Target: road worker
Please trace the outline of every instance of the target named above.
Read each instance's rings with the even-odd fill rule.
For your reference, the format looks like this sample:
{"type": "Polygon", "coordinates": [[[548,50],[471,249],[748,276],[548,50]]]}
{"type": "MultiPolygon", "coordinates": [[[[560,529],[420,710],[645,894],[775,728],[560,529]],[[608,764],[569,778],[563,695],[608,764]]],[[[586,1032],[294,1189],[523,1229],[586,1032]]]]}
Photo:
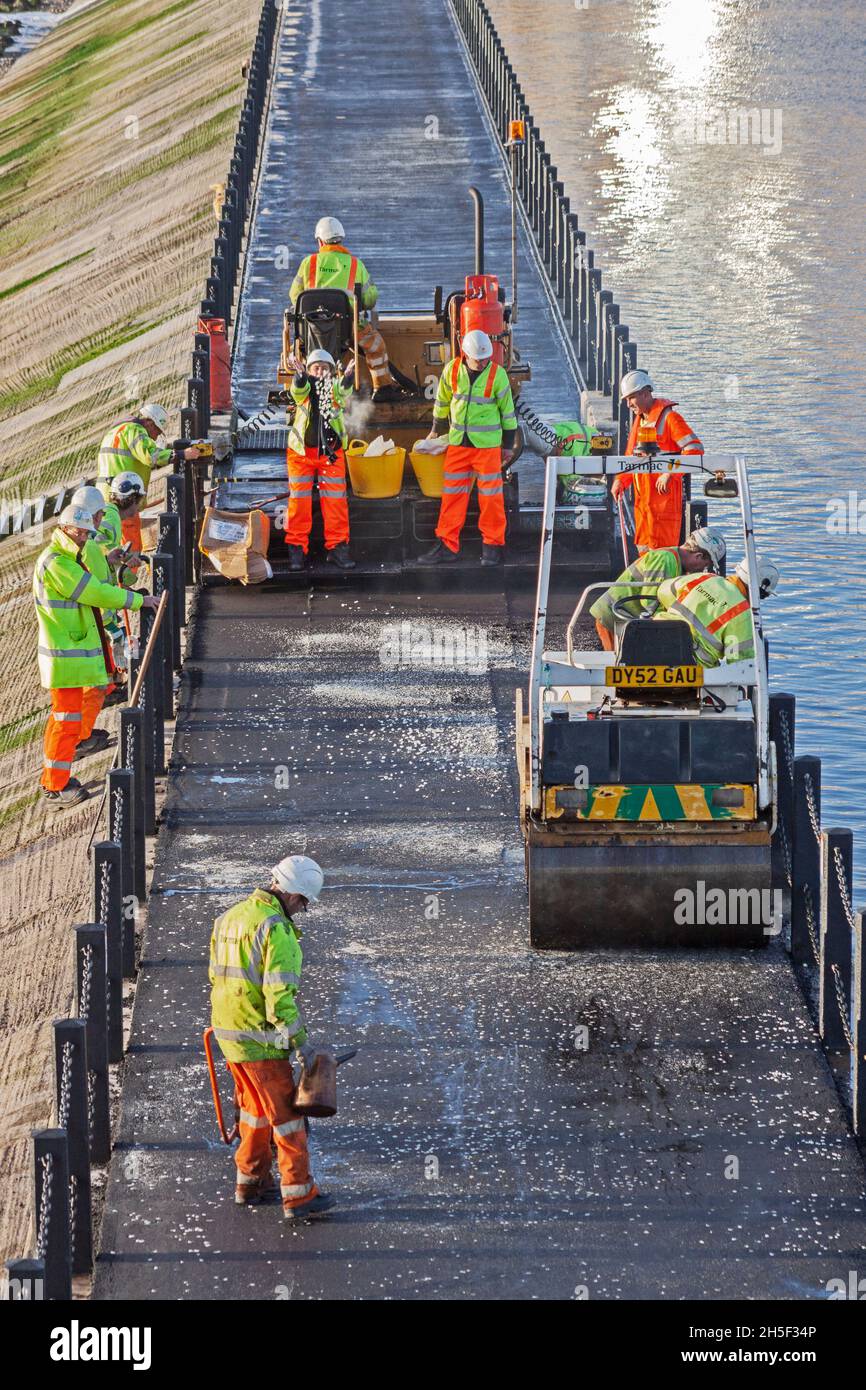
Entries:
{"type": "MultiPolygon", "coordinates": [[[[85,568],[100,582],[120,585],[125,588],[134,588],[137,581],[136,570],[127,563],[140,557],[130,553],[126,557],[120,544],[121,526],[119,511],[114,504],[105,502],[99,489],[92,486],[81,486],[72,496],[70,504],[91,512],[96,533],[85,542],[81,557],[85,568]]],[[[106,694],[104,705],[119,703],[125,698],[126,672],[126,654],[125,631],[115,611],[105,610],[103,614],[103,625],[109,641],[113,680],[106,694]]],[[[108,736],[107,731],[95,729],[88,742],[93,745],[88,751],[98,751],[96,746],[102,739],[102,746],[107,746],[108,736]]]]}
{"type": "Polygon", "coordinates": [[[260,888],[215,920],[210,944],[211,1024],[234,1079],[239,1117],[240,1143],[235,1155],[236,1173],[235,1201],[239,1206],[282,1200],[284,1217],[293,1222],[319,1216],[334,1206],[334,1197],[320,1192],[311,1174],[304,1118],[294,1110],[295,1078],[289,1053],[292,1049],[303,1068],[315,1057],[296,999],[302,967],[301,932],[292,919],[319,898],[324,879],[320,865],[305,855],[290,855],[274,867],[268,889],[260,888]],[[275,1148],[280,1177],[279,1190],[271,1175],[272,1143],[275,1148]]]}
{"type": "Polygon", "coordinates": [[[293,308],[301,292],[315,288],[344,290],[351,303],[357,289],[361,314],[359,323],[358,344],[364,355],[373,385],[373,401],[379,403],[401,400],[414,385],[404,378],[401,385],[389,363],[387,349],[383,337],[369,321],[363,311],[372,309],[378,301],[378,290],[363,262],[349,251],[344,244],[345,232],[342,223],[334,217],[323,217],[317,222],[314,233],[318,250],[302,259],[290,289],[289,298],[293,308]]]}
{"type": "MultiPolygon", "coordinates": [[[[683,619],[691,627],[696,659],[704,666],[713,667],[725,663],[755,659],[755,653],[748,562],[740,561],[731,579],[716,575],[685,576],[666,580],[658,587],[658,598],[664,612],[656,613],[655,618],[683,619]]],[[[760,599],[766,598],[775,591],[779,578],[779,569],[769,561],[758,560],[760,599]]]]}
{"type": "Polygon", "coordinates": [[[288,433],[287,462],[290,492],[285,535],[291,570],[301,570],[305,566],[312,523],[312,489],[317,479],[324,527],[326,559],[342,570],[352,569],[356,565],[349,552],[349,528],[345,452],[347,432],[343,416],[343,407],[350,391],[352,367],[347,368],[342,378],[337,377],[335,360],[325,349],[315,349],[307,356],[306,367],[298,363],[290,388],[296,409],[288,433]]]}
{"type": "Polygon", "coordinates": [[[659,584],[665,579],[698,573],[717,573],[726,552],[725,542],[719,531],[703,526],[690,534],[683,546],[644,551],[593,604],[589,611],[596,620],[596,630],[604,650],[613,651],[615,622],[612,606],[616,601],[630,599],[627,610],[632,617],[638,617],[656,598],[659,584]]]}
{"type": "Polygon", "coordinates": [[[143,541],[141,533],[140,513],[146,499],[146,487],[138,473],[128,469],[113,476],[109,485],[109,501],[106,505],[100,528],[107,538],[114,542],[114,548],[128,542],[132,548],[126,561],[132,568],[137,568],[141,557],[143,541]]]}
{"type": "MultiPolygon", "coordinates": [[[[654,396],[650,378],[645,371],[636,370],[625,374],[621,384],[621,397],[626,400],[633,418],[625,453],[630,456],[658,452],[668,454],[703,455],[703,444],[675,408],[676,402],[654,396]]],[[[675,472],[667,471],[660,473],[630,473],[617,475],[612,486],[613,497],[617,499],[625,488],[632,486],[634,490],[635,541],[639,551],[678,545],[682,524],[682,476],[675,472]]]]}
{"type": "Polygon", "coordinates": [[[99,611],[156,607],[158,599],[96,578],[83,563],[83,548],[96,531],[91,512],[73,504],[64,509],[48,546],[39,554],[34,573],[33,590],[39,627],[38,658],[42,686],[51,691],[51,709],[44,736],[43,796],[54,810],[81,803],[89,794],[71,774],[73,759],[105,745],[105,738],[92,740],[93,728],[112,678],[99,611]]]}
{"type": "MultiPolygon", "coordinates": [[[[141,478],[146,496],[152,470],[167,465],[173,457],[171,449],[157,443],[168,422],[168,412],[163,406],[153,403],[146,403],[140,409],[137,415],[116,425],[104,438],[99,449],[97,481],[106,500],[110,499],[111,480],[119,474],[132,471],[141,478]]],[[[141,553],[142,541],[140,520],[137,513],[123,518],[123,538],[131,542],[134,550],[141,553]]],[[[193,445],[184,450],[184,458],[190,461],[199,457],[199,450],[193,445]]]]}
{"type": "Polygon", "coordinates": [[[493,345],[489,336],[481,330],[472,330],[462,338],[461,355],[447,362],[442,371],[433,413],[434,421],[429,438],[449,432],[444,464],[444,485],[434,547],[419,558],[419,564],[431,565],[456,562],[473,480],[477,477],[483,565],[496,565],[502,562],[506,529],[502,469],[512,459],[517,425],[511,388],[506,369],[493,361],[493,345]]]}

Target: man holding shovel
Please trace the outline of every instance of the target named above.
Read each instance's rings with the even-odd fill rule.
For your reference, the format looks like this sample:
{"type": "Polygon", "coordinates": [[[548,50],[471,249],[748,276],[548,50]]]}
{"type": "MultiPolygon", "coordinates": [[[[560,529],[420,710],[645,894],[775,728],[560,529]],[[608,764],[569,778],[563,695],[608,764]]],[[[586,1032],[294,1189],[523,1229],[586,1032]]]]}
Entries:
{"type": "Polygon", "coordinates": [[[235,1155],[237,1170],[235,1200],[240,1206],[282,1200],[283,1214],[288,1221],[305,1221],[322,1215],[335,1205],[333,1196],[320,1192],[310,1172],[305,1120],[294,1108],[295,1080],[289,1053],[291,1049],[304,1067],[315,1057],[296,1000],[302,965],[300,932],[292,917],[317,901],[324,882],[320,865],[305,855],[291,855],[279,861],[267,889],[258,889],[215,921],[211,939],[209,977],[211,984],[212,1026],[235,1082],[240,1143],[235,1155]],[[272,1143],[276,1150],[280,1179],[279,1189],[271,1176],[272,1143]]]}

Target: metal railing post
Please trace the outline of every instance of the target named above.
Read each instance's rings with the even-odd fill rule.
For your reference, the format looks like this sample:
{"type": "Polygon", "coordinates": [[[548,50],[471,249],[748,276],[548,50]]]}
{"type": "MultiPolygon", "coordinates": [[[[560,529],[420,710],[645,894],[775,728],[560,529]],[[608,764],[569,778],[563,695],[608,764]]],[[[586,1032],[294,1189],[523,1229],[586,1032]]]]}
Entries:
{"type": "MultiPolygon", "coordinates": [[[[130,905],[133,913],[132,920],[134,925],[134,908],[138,897],[136,879],[135,792],[135,774],[130,766],[110,770],[108,777],[108,839],[121,847],[122,923],[122,943],[121,947],[122,975],[127,978],[134,973],[134,969],[129,969],[129,947],[127,939],[131,929],[133,934],[133,958],[134,954],[134,928],[129,927],[130,905]]],[[[123,729],[121,729],[120,741],[121,753],[123,757],[123,729]]]]}
{"type": "Polygon", "coordinates": [[[44,1298],[53,1301],[69,1301],[72,1295],[69,1205],[69,1165],[67,1132],[63,1129],[56,1128],[33,1131],[34,1149],[36,1234],[36,1254],[45,1266],[44,1298]]]}
{"type": "MultiPolygon", "coordinates": [[[[193,461],[180,460],[183,472],[172,473],[166,480],[166,504],[167,512],[178,516],[180,524],[179,543],[183,562],[182,571],[183,579],[182,592],[185,586],[194,584],[193,555],[194,540],[192,518],[192,498],[189,494],[190,486],[190,477],[193,467],[193,461]]],[[[185,593],[183,593],[182,612],[182,625],[186,626],[186,614],[185,593]]]]}
{"type": "Polygon", "coordinates": [[[121,845],[112,841],[100,841],[93,846],[93,870],[94,874],[93,919],[106,928],[107,1055],[109,1063],[118,1063],[123,1057],[123,1017],[122,1013],[123,969],[123,898],[121,845]]]}
{"type": "Polygon", "coordinates": [[[93,924],[75,927],[76,957],[76,1012],[86,1024],[86,1040],[88,1109],[91,1163],[105,1164],[110,1156],[109,1078],[107,1054],[106,971],[106,928],[93,924]]]}
{"type": "Polygon", "coordinates": [[[90,1272],[93,1257],[92,1242],[91,1194],[87,1089],[86,1025],[83,1020],[64,1019],[53,1022],[58,1125],[68,1136],[71,1266],[72,1274],[84,1274],[90,1272]]]}
{"type": "Polygon", "coordinates": [[[176,619],[176,601],[174,595],[174,583],[175,565],[174,558],[169,552],[160,550],[151,555],[151,567],[154,595],[161,596],[165,591],[169,597],[164,618],[157,640],[163,642],[156,674],[161,681],[161,692],[163,717],[167,722],[174,718],[174,670],[179,669],[181,664],[180,641],[180,632],[176,619]]]}
{"type": "Polygon", "coordinates": [[[851,900],[853,834],[849,829],[833,828],[822,833],[822,887],[820,929],[819,1032],[827,1051],[841,1053],[851,1047],[850,1021],[852,942],[854,922],[851,900]]]}
{"type": "Polygon", "coordinates": [[[793,885],[794,763],[796,700],[792,694],[779,693],[769,696],[769,735],[776,751],[777,787],[777,805],[776,828],[772,843],[771,858],[773,887],[782,885],[785,908],[786,925],[790,926],[790,907],[793,885]]]}
{"type": "Polygon", "coordinates": [[[866,908],[862,908],[855,914],[855,928],[853,938],[851,995],[852,1004],[851,1091],[854,1133],[861,1137],[866,1133],[866,961],[864,957],[864,925],[866,921],[866,908]]]}
{"type": "Polygon", "coordinates": [[[172,560],[172,582],[169,587],[173,602],[173,664],[175,670],[179,671],[182,665],[181,654],[181,628],[186,625],[184,571],[184,559],[181,542],[181,516],[177,513],[169,511],[158,514],[158,550],[170,556],[172,560]]]}
{"type": "Polygon", "coordinates": [[[819,926],[821,903],[821,836],[820,819],[821,797],[821,759],[795,756],[794,765],[792,872],[791,955],[796,965],[818,967],[820,957],[819,926]]]}
{"type": "MultiPolygon", "coordinates": [[[[146,766],[154,778],[163,776],[165,772],[164,729],[164,674],[162,669],[164,645],[165,620],[153,636],[155,617],[154,610],[145,610],[142,615],[142,636],[152,647],[152,654],[145,673],[141,697],[141,707],[145,709],[149,735],[149,746],[146,750],[146,766]]],[[[155,813],[152,828],[147,830],[149,834],[155,834],[155,813]]],[[[156,592],[156,575],[154,571],[154,592],[156,592]]],[[[154,553],[152,561],[157,560],[154,553]]],[[[168,608],[165,616],[169,616],[168,608]]]]}

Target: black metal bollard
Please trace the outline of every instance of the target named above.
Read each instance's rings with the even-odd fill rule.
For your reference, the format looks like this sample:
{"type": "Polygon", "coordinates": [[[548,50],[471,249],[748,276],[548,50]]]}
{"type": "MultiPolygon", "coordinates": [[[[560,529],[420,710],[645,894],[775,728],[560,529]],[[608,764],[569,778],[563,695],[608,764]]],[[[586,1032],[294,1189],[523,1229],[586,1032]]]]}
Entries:
{"type": "Polygon", "coordinates": [[[35,1302],[44,1300],[45,1268],[44,1261],[37,1259],[19,1259],[6,1262],[7,1277],[5,1295],[7,1301],[18,1301],[35,1302]]]}
{"type": "MultiPolygon", "coordinates": [[[[125,960],[125,947],[126,923],[130,904],[134,905],[137,897],[135,877],[135,777],[131,768],[125,766],[110,771],[108,775],[108,839],[121,846],[121,873],[123,918],[124,922],[122,956],[125,960]]],[[[123,974],[128,974],[124,965],[123,974]]]]}
{"type": "Polygon", "coordinates": [[[786,923],[790,924],[790,897],[793,887],[793,863],[792,859],[794,802],[793,773],[795,741],[795,698],[792,694],[780,693],[769,696],[769,735],[776,752],[777,790],[777,820],[771,855],[773,885],[782,885],[784,899],[788,900],[785,911],[786,923]]]}
{"type": "Polygon", "coordinates": [[[853,844],[853,833],[848,829],[835,828],[824,832],[822,838],[822,890],[820,936],[819,1033],[828,1051],[843,1052],[850,1048],[851,984],[852,941],[854,921],[851,899],[853,844]]]}
{"type": "MultiPolygon", "coordinates": [[[[155,835],[155,798],[153,749],[154,737],[152,724],[153,714],[152,705],[147,698],[147,678],[145,678],[135,707],[129,707],[140,716],[141,730],[141,759],[136,768],[138,777],[136,794],[139,811],[136,824],[140,818],[142,835],[155,835]]],[[[130,688],[135,686],[142,663],[142,657],[134,658],[130,664],[130,688]]],[[[138,748],[136,744],[136,758],[138,758],[138,748]]]]}
{"type": "Polygon", "coordinates": [[[87,1092],[86,1023],[82,1020],[54,1020],[56,1088],[59,1127],[67,1132],[70,1187],[71,1270],[73,1274],[88,1273],[92,1266],[92,1240],[91,1195],[87,1092]]]}
{"type": "Polygon", "coordinates": [[[172,582],[170,586],[170,592],[173,603],[174,639],[173,653],[175,671],[181,668],[181,629],[186,623],[184,573],[184,560],[182,548],[182,517],[178,512],[169,511],[158,514],[158,550],[172,557],[172,582]]]}
{"type": "Polygon", "coordinates": [[[157,672],[162,684],[163,717],[166,721],[174,718],[174,694],[173,671],[180,668],[180,634],[176,619],[176,602],[174,594],[174,580],[175,566],[174,557],[166,551],[159,550],[151,556],[154,593],[161,596],[164,591],[169,595],[157,640],[162,642],[162,650],[157,672]]]}
{"type": "Polygon", "coordinates": [[[76,955],[76,1005],[78,1017],[86,1023],[86,1041],[89,1132],[91,1163],[105,1164],[110,1156],[109,1080],[107,1054],[106,980],[106,928],[93,924],[75,927],[76,955]]]}
{"type": "Polygon", "coordinates": [[[192,355],[192,378],[202,382],[202,401],[200,411],[200,418],[203,436],[207,434],[210,427],[210,352],[194,351],[192,355]]]}
{"type": "Polygon", "coordinates": [[[197,439],[201,437],[199,432],[197,410],[193,407],[188,406],[182,408],[180,414],[180,422],[181,432],[184,440],[197,439]]]}
{"type": "Polygon", "coordinates": [[[106,928],[107,1055],[109,1063],[118,1063],[123,1055],[122,981],[123,977],[123,917],[122,850],[121,845],[112,841],[100,841],[93,846],[94,890],[94,920],[106,928]]]}
{"type": "MultiPolygon", "coordinates": [[[[189,437],[196,438],[203,437],[207,430],[202,409],[202,405],[204,385],[200,379],[191,376],[187,381],[187,411],[194,411],[194,429],[189,437]]],[[[182,427],[186,434],[186,429],[182,422],[182,427]]],[[[183,421],[184,412],[182,410],[181,415],[183,421]]]]}
{"type": "Polygon", "coordinates": [[[791,955],[796,965],[817,967],[820,958],[819,921],[821,897],[821,842],[820,817],[821,795],[821,759],[803,756],[794,759],[792,872],[791,955]]]}
{"type": "MultiPolygon", "coordinates": [[[[163,663],[165,622],[170,620],[170,610],[167,606],[160,630],[154,634],[155,611],[151,610],[146,613],[142,626],[143,636],[152,647],[152,654],[144,677],[143,692],[145,706],[150,715],[150,745],[148,750],[154,777],[165,776],[164,731],[165,708],[164,699],[164,680],[163,663]]],[[[156,592],[156,577],[154,573],[154,591],[156,592]]]]}
{"type": "Polygon", "coordinates": [[[188,480],[193,467],[193,460],[188,461],[181,458],[178,471],[169,475],[166,481],[166,511],[179,517],[180,531],[179,543],[181,555],[184,561],[181,571],[183,582],[181,586],[182,600],[180,607],[182,614],[182,625],[186,626],[186,602],[185,587],[194,583],[192,560],[193,543],[192,499],[187,496],[189,484],[188,480]]]}
{"type": "Polygon", "coordinates": [[[121,712],[119,741],[124,768],[131,776],[131,899],[124,893],[123,945],[122,950],[124,978],[135,978],[135,925],[137,908],[146,898],[146,851],[143,795],[144,763],[144,718],[141,710],[125,708],[121,712]]]}
{"type": "Polygon", "coordinates": [[[65,1130],[57,1128],[34,1131],[36,1242],[37,1258],[45,1262],[44,1298],[53,1301],[70,1301],[72,1292],[69,1205],[69,1171],[68,1138],[65,1130]]]}
{"type": "Polygon", "coordinates": [[[866,1132],[866,961],[864,957],[864,925],[866,921],[866,908],[862,908],[855,914],[855,926],[853,943],[851,996],[852,1006],[851,1089],[854,1133],[862,1137],[866,1132]]]}

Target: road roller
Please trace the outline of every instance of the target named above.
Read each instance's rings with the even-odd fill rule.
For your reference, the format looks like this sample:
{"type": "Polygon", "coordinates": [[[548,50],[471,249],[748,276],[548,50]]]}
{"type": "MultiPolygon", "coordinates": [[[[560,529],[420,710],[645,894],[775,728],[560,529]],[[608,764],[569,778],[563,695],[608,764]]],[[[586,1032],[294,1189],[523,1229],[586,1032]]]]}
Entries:
{"type": "MultiPolygon", "coordinates": [[[[771,838],[775,823],[775,750],[770,742],[766,650],[762,629],[760,593],[750,592],[755,658],[705,667],[696,658],[689,623],[679,620],[653,621],[653,604],[630,605],[627,597],[614,605],[614,650],[580,650],[578,639],[590,605],[610,583],[593,583],[581,592],[566,630],[564,650],[546,647],[556,476],[564,461],[551,457],[546,464],[544,515],[528,694],[517,689],[517,750],[521,823],[525,841],[531,943],[535,948],[568,950],[604,946],[764,946],[781,928],[771,884],[771,838]]],[[[637,469],[653,472],[676,468],[704,475],[704,495],[729,498],[735,522],[726,524],[729,556],[736,553],[736,532],[742,530],[742,554],[757,574],[751,503],[745,460],[736,456],[672,457],[659,454],[646,460],[609,455],[567,460],[567,467],[606,478],[637,469]]]]}

